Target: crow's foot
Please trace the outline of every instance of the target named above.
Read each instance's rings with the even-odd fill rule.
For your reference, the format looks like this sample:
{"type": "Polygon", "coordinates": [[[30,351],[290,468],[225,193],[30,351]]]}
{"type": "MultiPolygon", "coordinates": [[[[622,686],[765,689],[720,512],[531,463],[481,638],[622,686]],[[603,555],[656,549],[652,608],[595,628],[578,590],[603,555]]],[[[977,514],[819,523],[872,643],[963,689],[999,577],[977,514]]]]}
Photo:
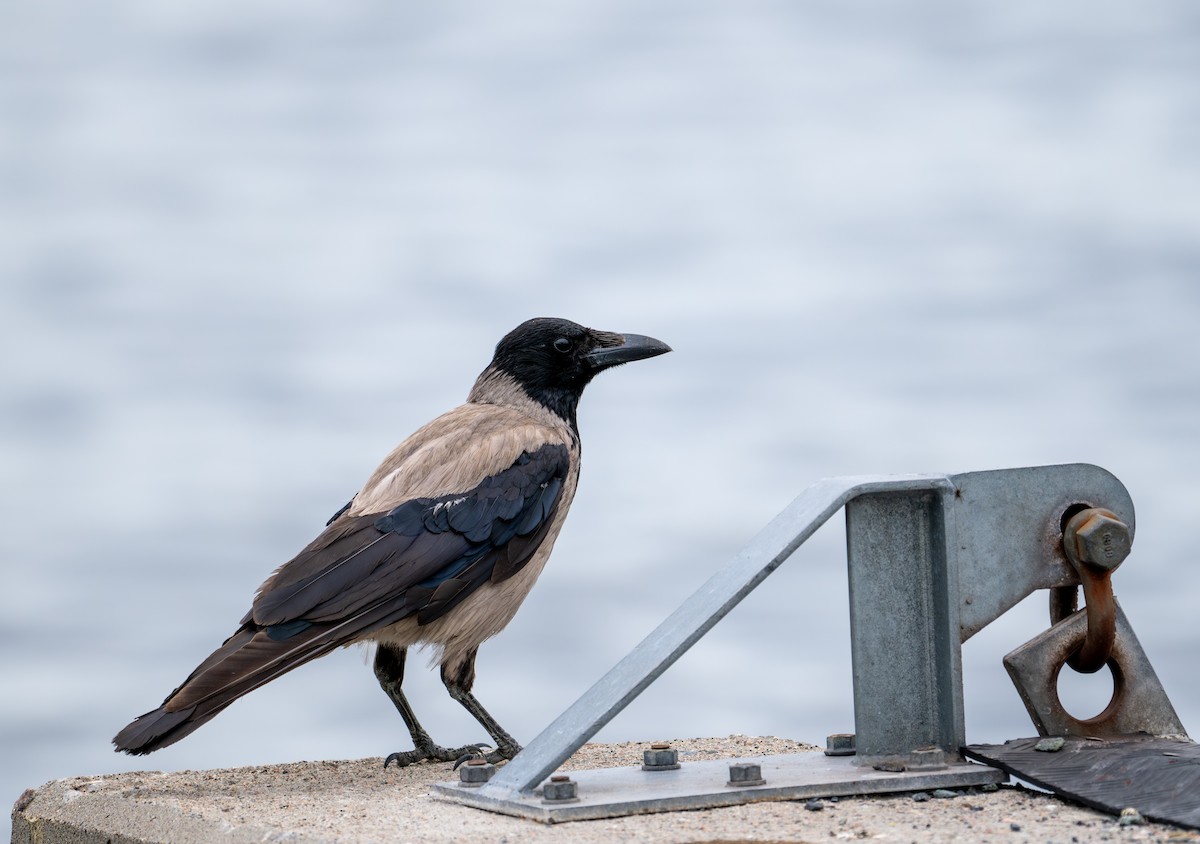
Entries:
{"type": "Polygon", "coordinates": [[[501,760],[512,760],[523,748],[510,738],[508,742],[503,743],[500,747],[488,754],[488,761],[494,763],[501,760]]]}
{"type": "Polygon", "coordinates": [[[498,750],[488,753],[483,749],[491,746],[484,743],[467,745],[457,748],[447,748],[432,743],[404,752],[395,752],[388,755],[384,763],[385,769],[394,762],[399,768],[422,761],[441,762],[454,762],[459,764],[471,758],[484,758],[494,763],[503,759],[511,759],[520,748],[517,748],[507,755],[498,750]]]}

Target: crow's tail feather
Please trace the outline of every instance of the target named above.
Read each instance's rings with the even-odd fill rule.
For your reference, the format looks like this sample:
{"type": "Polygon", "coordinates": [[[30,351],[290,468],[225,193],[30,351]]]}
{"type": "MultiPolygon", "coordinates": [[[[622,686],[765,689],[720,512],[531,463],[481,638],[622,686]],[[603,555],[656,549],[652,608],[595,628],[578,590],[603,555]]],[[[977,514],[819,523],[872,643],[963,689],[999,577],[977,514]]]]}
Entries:
{"type": "Polygon", "coordinates": [[[137,718],[118,733],[112,741],[116,749],[132,755],[148,754],[180,740],[208,721],[237,699],[280,675],[329,652],[349,639],[343,625],[296,623],[263,628],[250,622],[241,628],[197,667],[184,683],[167,697],[162,706],[137,718]]]}

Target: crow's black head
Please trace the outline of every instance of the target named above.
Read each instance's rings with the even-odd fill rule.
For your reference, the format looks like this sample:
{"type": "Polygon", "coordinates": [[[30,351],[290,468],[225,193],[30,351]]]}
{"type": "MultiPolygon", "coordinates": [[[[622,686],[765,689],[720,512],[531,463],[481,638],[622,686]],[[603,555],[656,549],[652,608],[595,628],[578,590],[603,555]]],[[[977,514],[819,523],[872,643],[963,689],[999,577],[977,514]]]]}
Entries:
{"type": "Polygon", "coordinates": [[[600,371],[620,364],[655,356],[671,351],[670,347],[656,339],[636,334],[621,334],[590,329],[570,321],[556,318],[537,318],[526,321],[505,336],[498,344],[489,370],[508,375],[532,398],[574,424],[576,408],[583,389],[600,371]]]}

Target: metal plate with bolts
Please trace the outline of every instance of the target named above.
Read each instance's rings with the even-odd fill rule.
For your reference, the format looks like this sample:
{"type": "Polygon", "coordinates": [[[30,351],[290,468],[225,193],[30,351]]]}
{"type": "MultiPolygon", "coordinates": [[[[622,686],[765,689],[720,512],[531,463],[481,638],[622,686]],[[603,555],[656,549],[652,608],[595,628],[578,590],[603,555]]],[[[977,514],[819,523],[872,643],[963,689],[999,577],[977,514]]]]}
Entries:
{"type": "Polygon", "coordinates": [[[961,763],[960,749],[966,744],[962,693],[961,644],[1035,590],[1074,586],[1081,581],[1063,551],[1064,523],[1082,508],[1102,508],[1134,534],[1134,506],[1124,486],[1109,472],[1087,463],[967,473],[833,478],[810,486],[587,692],[556,719],[490,781],[477,789],[438,785],[438,796],[486,809],[545,820],[562,820],[766,800],[876,792],[970,785],[994,780],[995,775],[961,763]],[[847,552],[857,754],[839,759],[813,754],[820,772],[764,769],[764,786],[727,789],[728,762],[690,763],[678,772],[578,772],[580,804],[569,810],[548,809],[536,792],[570,755],[610,721],[844,506],[846,510],[847,552]],[[928,763],[935,757],[949,766],[935,774],[928,763]],[[677,773],[676,779],[645,779],[677,773]]]}
{"type": "Polygon", "coordinates": [[[464,788],[452,781],[434,785],[434,795],[481,808],[549,823],[688,809],[720,807],[758,801],[789,800],[974,786],[1003,782],[1008,776],[993,768],[969,763],[946,766],[942,770],[886,772],[855,766],[853,757],[830,757],[818,752],[746,758],[742,760],[710,760],[683,763],[678,770],[645,772],[636,766],[571,772],[570,777],[578,783],[577,800],[559,805],[545,802],[539,790],[513,799],[495,800],[482,789],[464,788]],[[728,785],[731,763],[739,761],[753,762],[761,767],[763,785],[736,787],[728,785]]]}

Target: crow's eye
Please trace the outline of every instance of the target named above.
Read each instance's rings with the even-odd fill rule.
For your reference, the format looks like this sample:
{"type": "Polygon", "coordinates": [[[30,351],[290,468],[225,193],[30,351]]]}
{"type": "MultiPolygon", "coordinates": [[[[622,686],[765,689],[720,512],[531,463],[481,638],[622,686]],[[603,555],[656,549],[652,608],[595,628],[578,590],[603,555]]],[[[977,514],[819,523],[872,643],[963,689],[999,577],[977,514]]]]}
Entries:
{"type": "Polygon", "coordinates": [[[553,347],[558,351],[564,353],[570,351],[572,345],[569,339],[562,337],[558,337],[553,343],[553,347]]]}

